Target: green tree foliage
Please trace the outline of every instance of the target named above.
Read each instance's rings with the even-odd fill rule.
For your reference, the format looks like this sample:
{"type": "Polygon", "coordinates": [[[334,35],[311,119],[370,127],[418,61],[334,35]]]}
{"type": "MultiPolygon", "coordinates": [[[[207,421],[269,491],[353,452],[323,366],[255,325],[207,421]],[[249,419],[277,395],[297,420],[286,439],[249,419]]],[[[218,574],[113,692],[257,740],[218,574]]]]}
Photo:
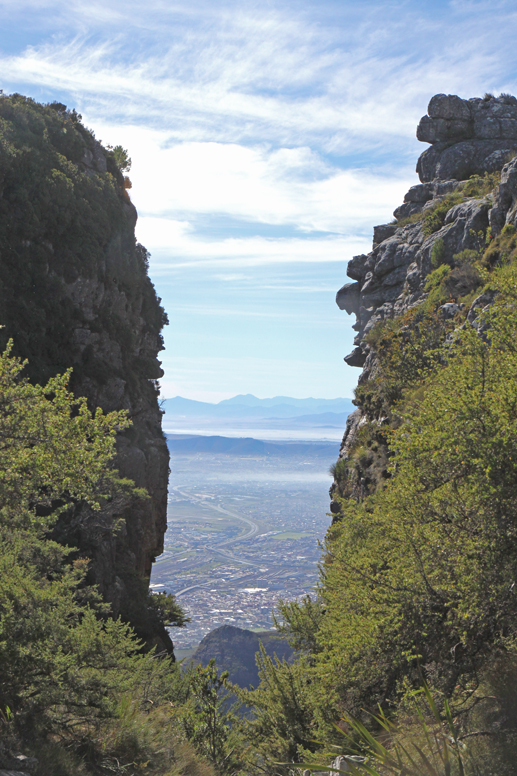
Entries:
{"type": "MultiPolygon", "coordinates": [[[[331,745],[343,746],[336,726],[347,727],[341,716],[357,720],[355,732],[380,728],[372,716],[380,706],[389,716],[402,704],[397,725],[403,719],[406,696],[427,681],[441,710],[448,697],[461,733],[483,763],[497,762],[501,773],[511,773],[516,736],[503,685],[516,688],[515,651],[517,636],[517,269],[513,260],[498,263],[485,288],[496,301],[471,325],[455,321],[447,338],[447,325],[426,301],[405,317],[372,332],[370,341],[381,366],[360,389],[358,400],[370,419],[360,428],[347,460],[337,463],[336,476],[350,483],[354,465],[367,472],[374,441],[381,432],[388,455],[389,476],[369,490],[342,490],[341,509],[329,530],[317,599],[309,604],[282,604],[278,624],[303,654],[295,666],[264,665],[262,684],[246,702],[255,705],[256,717],[247,733],[262,758],[315,762],[309,755],[316,739],[327,753],[331,745]],[[493,741],[490,737],[496,728],[500,731],[493,741]]],[[[430,293],[451,273],[449,267],[436,269],[429,281],[430,293]]],[[[409,721],[409,736],[419,727],[409,721]]],[[[508,230],[499,243],[514,237],[508,230]]]]}
{"type": "Polygon", "coordinates": [[[257,659],[261,682],[256,690],[237,690],[239,699],[254,710],[253,719],[245,720],[243,730],[245,738],[251,743],[257,755],[254,765],[267,772],[288,773],[290,769],[288,765],[282,766],[281,763],[299,763],[307,753],[317,748],[314,739],[314,712],[311,694],[311,680],[307,672],[309,664],[303,657],[294,664],[269,657],[261,644],[257,659]]]}
{"type": "Polygon", "coordinates": [[[54,524],[59,514],[78,501],[86,502],[95,512],[112,492],[117,477],[109,465],[115,454],[114,445],[115,433],[129,426],[125,411],[104,415],[100,409],[92,416],[84,398],[76,399],[68,389],[70,373],[53,378],[45,386],[33,385],[20,374],[26,364],[10,356],[11,344],[0,357],[0,522],[6,526],[47,528],[54,524]]]}
{"type": "Polygon", "coordinates": [[[318,659],[319,676],[333,675],[341,689],[341,702],[349,707],[380,702],[395,697],[403,677],[417,683],[428,674],[434,685],[449,693],[461,682],[473,680],[494,650],[516,635],[517,609],[515,594],[517,503],[517,351],[516,346],[517,314],[506,284],[507,294],[484,320],[490,337],[482,336],[473,327],[466,328],[449,349],[447,363],[428,380],[423,394],[403,411],[401,428],[391,433],[392,479],[384,489],[362,503],[344,501],[342,518],[329,533],[321,593],[325,613],[318,637],[325,647],[318,659]]]}
{"type": "Polygon", "coordinates": [[[130,486],[117,480],[116,474],[109,466],[114,454],[115,432],[129,425],[124,412],[90,414],[84,399],[75,399],[67,389],[68,375],[54,378],[44,387],[32,385],[20,375],[24,364],[10,356],[8,349],[0,358],[0,543],[1,547],[0,600],[0,708],[10,708],[16,720],[23,726],[68,725],[71,718],[80,718],[82,708],[89,714],[103,714],[109,701],[106,691],[110,684],[124,682],[125,658],[138,651],[138,645],[126,626],[105,618],[106,610],[95,591],[81,588],[86,569],[84,562],[68,563],[70,551],[49,539],[48,532],[61,514],[73,505],[84,502],[95,512],[103,501],[115,497],[117,488],[130,486]]]}
{"type": "Polygon", "coordinates": [[[236,750],[236,735],[232,728],[233,715],[229,712],[228,672],[219,673],[213,658],[206,667],[199,665],[191,669],[188,678],[188,703],[181,715],[182,724],[188,739],[196,748],[215,768],[218,774],[231,774],[239,764],[238,754],[236,750]]]}
{"type": "MultiPolygon", "coordinates": [[[[210,776],[210,770],[201,766],[189,746],[181,743],[181,734],[171,704],[180,706],[186,699],[185,681],[171,659],[144,652],[133,630],[119,619],[110,618],[110,608],[86,582],[88,562],[51,538],[56,521],[73,507],[75,515],[85,504],[87,517],[102,531],[117,530],[107,517],[109,510],[100,509],[130,492],[134,498],[146,497],[128,481],[120,480],[112,466],[116,432],[130,425],[124,412],[90,414],[84,399],[76,399],[67,388],[68,374],[52,378],[46,386],[33,385],[22,375],[24,364],[7,351],[0,356],[0,725],[3,739],[18,749],[37,753],[43,764],[58,776],[105,772],[136,774],[202,773],[210,776]]],[[[161,596],[152,601],[153,615],[164,623],[186,619],[171,596],[161,596]]]]}
{"type": "Polygon", "coordinates": [[[115,163],[120,170],[129,172],[131,168],[132,162],[127,150],[122,147],[121,145],[117,145],[111,149],[115,163]]]}
{"type": "Polygon", "coordinates": [[[306,595],[301,602],[280,600],[277,604],[277,611],[273,613],[274,624],[279,634],[286,637],[291,647],[308,658],[320,651],[320,647],[317,640],[317,634],[323,615],[321,603],[319,599],[306,595]]]}

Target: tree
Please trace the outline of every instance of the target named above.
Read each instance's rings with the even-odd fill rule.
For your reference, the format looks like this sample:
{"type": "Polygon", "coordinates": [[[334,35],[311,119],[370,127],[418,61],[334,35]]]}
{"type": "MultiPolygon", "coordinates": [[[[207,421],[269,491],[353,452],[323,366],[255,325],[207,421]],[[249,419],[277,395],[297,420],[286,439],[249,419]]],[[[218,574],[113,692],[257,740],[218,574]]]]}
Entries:
{"type": "Polygon", "coordinates": [[[238,756],[235,750],[235,735],[231,727],[232,715],[228,708],[229,704],[229,693],[225,691],[227,688],[228,672],[219,674],[213,658],[205,668],[199,664],[191,670],[189,678],[189,701],[185,710],[182,714],[182,722],[187,736],[199,752],[205,756],[215,767],[218,773],[232,773],[238,763],[238,756]]]}
{"type": "Polygon", "coordinates": [[[21,376],[24,364],[9,354],[9,347],[0,358],[0,710],[10,709],[18,729],[47,729],[61,734],[113,712],[115,701],[114,689],[120,692],[133,681],[144,660],[138,653],[140,645],[129,627],[108,617],[108,608],[95,590],[84,585],[87,563],[80,559],[71,562],[71,551],[52,540],[48,534],[60,516],[71,508],[87,505],[93,514],[98,513],[102,504],[116,497],[117,489],[132,487],[129,482],[119,480],[112,464],[116,432],[129,424],[124,412],[90,414],[84,398],[76,399],[67,389],[69,373],[52,379],[44,387],[31,384],[21,376]]]}
{"type": "Polygon", "coordinates": [[[249,740],[267,769],[275,766],[275,772],[289,773],[290,768],[280,763],[296,763],[303,759],[306,752],[318,748],[314,738],[314,719],[310,688],[311,680],[308,673],[309,665],[305,657],[292,665],[285,661],[274,660],[268,656],[261,643],[260,650],[256,657],[261,681],[259,687],[253,690],[236,689],[239,699],[253,710],[253,718],[244,721],[244,735],[249,740]]]}
{"type": "Polygon", "coordinates": [[[400,428],[391,434],[392,478],[385,488],[359,504],[350,499],[342,504],[342,519],[330,531],[327,541],[328,554],[322,577],[321,596],[326,611],[317,638],[324,649],[318,659],[317,676],[328,684],[328,676],[340,688],[341,706],[357,712],[361,706],[396,698],[404,681],[416,685],[424,678],[450,696],[455,687],[475,680],[491,655],[517,636],[517,600],[514,594],[517,571],[517,315],[510,284],[506,284],[506,295],[487,315],[479,331],[471,326],[464,329],[445,353],[441,368],[419,388],[418,399],[406,404],[400,428]]]}

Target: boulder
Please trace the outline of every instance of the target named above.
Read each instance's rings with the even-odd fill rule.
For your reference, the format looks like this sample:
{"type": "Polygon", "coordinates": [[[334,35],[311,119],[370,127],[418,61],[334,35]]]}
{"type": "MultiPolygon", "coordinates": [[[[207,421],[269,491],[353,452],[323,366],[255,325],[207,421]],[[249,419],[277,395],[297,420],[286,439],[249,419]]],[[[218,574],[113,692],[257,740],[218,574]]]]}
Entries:
{"type": "Polygon", "coordinates": [[[417,170],[422,183],[449,178],[464,180],[472,175],[501,169],[510,154],[517,151],[517,101],[506,96],[483,99],[464,100],[455,95],[440,94],[433,97],[429,103],[427,116],[422,117],[417,128],[417,137],[420,141],[430,143],[432,147],[423,153],[418,161],[417,170]]]}
{"type": "Polygon", "coordinates": [[[344,285],[336,294],[336,302],[340,310],[345,310],[349,314],[357,314],[359,310],[359,298],[361,286],[360,282],[350,283],[344,285]]]}

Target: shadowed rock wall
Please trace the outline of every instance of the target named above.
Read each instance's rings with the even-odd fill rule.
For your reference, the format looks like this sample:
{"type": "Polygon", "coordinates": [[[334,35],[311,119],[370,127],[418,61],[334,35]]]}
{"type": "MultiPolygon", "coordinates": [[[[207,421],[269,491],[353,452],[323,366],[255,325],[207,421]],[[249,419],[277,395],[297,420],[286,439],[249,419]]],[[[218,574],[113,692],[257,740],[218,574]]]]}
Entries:
{"type": "MultiPolygon", "coordinates": [[[[98,515],[84,510],[58,525],[56,536],[90,557],[90,581],[97,584],[116,614],[133,611],[138,598],[140,634],[150,638],[145,601],[152,561],[162,550],[165,529],[169,455],[161,426],[156,379],[163,375],[157,355],[164,346],[160,332],[167,318],[147,274],[148,256],[146,250],[136,243],[134,229],[137,217],[113,152],[103,147],[81,123],[79,115],[58,104],[43,106],[19,95],[0,96],[0,318],[2,344],[12,337],[15,354],[28,359],[27,373],[32,381],[45,383],[49,377],[72,367],[71,386],[75,394],[87,397],[90,408],[100,407],[105,411],[126,409],[134,425],[118,437],[116,465],[121,474],[149,492],[149,499],[119,498],[98,515]],[[110,529],[115,520],[121,526],[116,534],[110,529]]],[[[171,642],[166,635],[161,644],[171,642]]]]}

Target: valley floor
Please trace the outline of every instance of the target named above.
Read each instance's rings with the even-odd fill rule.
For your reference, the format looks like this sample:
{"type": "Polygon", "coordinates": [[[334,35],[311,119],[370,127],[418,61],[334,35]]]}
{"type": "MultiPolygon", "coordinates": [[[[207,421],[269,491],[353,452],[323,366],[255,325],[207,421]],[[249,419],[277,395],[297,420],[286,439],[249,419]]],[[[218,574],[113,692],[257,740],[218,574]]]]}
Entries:
{"type": "Polygon", "coordinates": [[[154,590],[174,593],[193,621],[184,628],[173,628],[170,632],[177,649],[192,648],[210,631],[226,623],[249,629],[271,628],[273,610],[278,598],[293,600],[312,592],[317,582],[317,566],[320,556],[319,544],[328,526],[328,488],[331,481],[327,468],[337,455],[337,444],[328,444],[328,451],[320,449],[301,455],[283,456],[237,456],[207,453],[185,454],[173,453],[171,457],[171,482],[169,491],[168,524],[164,552],[154,565],[151,583],[154,590]]]}

